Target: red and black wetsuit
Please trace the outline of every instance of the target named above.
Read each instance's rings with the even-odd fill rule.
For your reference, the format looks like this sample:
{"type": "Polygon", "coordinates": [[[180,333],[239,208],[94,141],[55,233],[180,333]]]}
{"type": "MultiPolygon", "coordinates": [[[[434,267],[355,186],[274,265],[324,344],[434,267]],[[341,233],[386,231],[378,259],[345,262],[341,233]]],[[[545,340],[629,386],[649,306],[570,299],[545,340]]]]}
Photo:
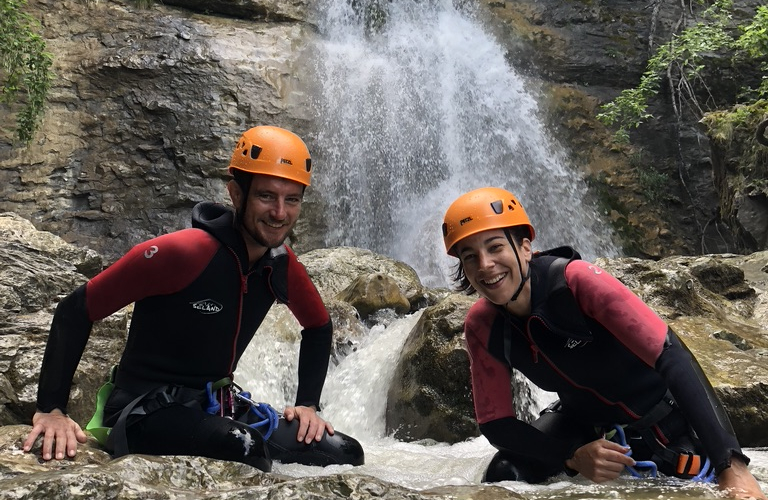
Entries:
{"type": "MultiPolygon", "coordinates": [[[[580,446],[600,436],[593,428],[641,424],[644,416],[656,411],[665,398],[674,398],[664,418],[649,427],[653,437],[665,446],[684,435],[690,435],[710,459],[717,473],[730,465],[730,457],[735,453],[745,460],[727,417],[695,359],[665,323],[640,299],[616,279],[595,265],[578,259],[578,254],[567,247],[535,255],[531,262],[531,315],[525,318],[516,317],[485,299],[480,299],[470,310],[465,321],[465,335],[470,355],[473,393],[476,415],[481,431],[509,462],[523,464],[537,481],[565,470],[564,462],[580,446]],[[557,413],[568,418],[555,422],[549,415],[531,425],[516,419],[510,387],[511,368],[517,369],[539,388],[558,394],[557,413]]],[[[636,461],[645,459],[635,454],[636,461]]]]}
{"type": "MultiPolygon", "coordinates": [[[[92,324],[131,303],[135,303],[127,342],[115,376],[115,389],[105,410],[105,421],[113,423],[122,408],[135,397],[164,386],[176,386],[203,391],[209,382],[232,376],[243,353],[275,300],[286,304],[303,327],[299,359],[299,379],[296,405],[319,407],[321,393],[327,371],[332,339],[332,322],[319,294],[293,252],[285,245],[269,251],[250,269],[245,243],[234,225],[234,212],[218,204],[202,203],[194,207],[191,228],[158,237],[137,245],[114,264],[64,299],[57,307],[42,367],[37,402],[38,409],[45,412],[58,408],[65,412],[72,379],[90,333],[92,324]]],[[[132,451],[155,446],[134,433],[132,451]]],[[[169,419],[146,433],[163,436],[163,426],[175,424],[169,419]]],[[[203,443],[195,449],[199,455],[213,456],[198,448],[215,444],[203,443]]],[[[190,434],[201,431],[189,428],[190,434]]]]}

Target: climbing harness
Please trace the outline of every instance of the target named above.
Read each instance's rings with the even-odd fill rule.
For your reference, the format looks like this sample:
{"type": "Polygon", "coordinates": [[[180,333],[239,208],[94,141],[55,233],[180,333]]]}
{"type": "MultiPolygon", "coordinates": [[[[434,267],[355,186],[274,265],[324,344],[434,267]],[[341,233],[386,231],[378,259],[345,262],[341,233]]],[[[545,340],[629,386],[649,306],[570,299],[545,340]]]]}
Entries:
{"type": "Polygon", "coordinates": [[[243,391],[241,387],[227,378],[225,384],[220,384],[221,381],[215,383],[209,382],[206,388],[209,404],[206,411],[211,414],[218,414],[245,423],[250,427],[261,431],[265,440],[269,439],[279,422],[279,414],[269,404],[252,400],[249,392],[243,391]],[[256,421],[252,423],[253,417],[248,418],[250,414],[255,415],[256,421]],[[243,405],[247,405],[247,411],[242,412],[243,405]],[[266,429],[258,429],[264,427],[266,429]]]}
{"type": "Polygon", "coordinates": [[[124,407],[113,427],[107,427],[103,424],[105,404],[115,387],[115,375],[117,366],[113,366],[109,379],[98,391],[95,412],[85,429],[93,435],[99,443],[117,457],[128,454],[126,431],[129,415],[148,415],[161,408],[174,404],[191,407],[203,407],[207,413],[232,419],[245,424],[261,433],[266,442],[278,426],[279,420],[279,413],[267,403],[253,401],[250,395],[228,377],[207,384],[205,391],[178,386],[163,386],[147,392],[137,397],[124,407]]]}
{"type": "MultiPolygon", "coordinates": [[[[637,461],[634,467],[630,466],[625,466],[626,470],[634,477],[639,478],[644,478],[648,477],[657,478],[657,467],[656,463],[650,460],[646,461],[637,461]],[[639,472],[635,467],[649,470],[646,474],[639,472]]],[[[617,443],[623,446],[628,447],[624,431],[622,427],[618,425],[614,425],[613,428],[615,431],[614,438],[617,443]]],[[[631,448],[624,454],[631,457],[632,452],[631,448]]]]}
{"type": "MultiPolygon", "coordinates": [[[[701,456],[690,452],[675,452],[664,447],[665,452],[662,458],[670,460],[676,467],[675,471],[678,477],[696,482],[702,482],[707,483],[715,481],[715,472],[708,457],[704,457],[704,464],[701,463],[701,456]],[[673,455],[677,456],[676,462],[669,459],[673,455]]],[[[634,467],[626,466],[627,471],[634,477],[638,478],[657,477],[658,467],[654,461],[650,460],[637,461],[634,467]],[[646,469],[647,473],[642,472],[637,470],[637,468],[646,469]]],[[[614,441],[623,446],[628,446],[624,430],[621,425],[614,425],[613,429],[615,432],[612,437],[614,441]]],[[[626,453],[627,457],[632,455],[631,449],[626,453]]],[[[657,449],[656,453],[659,454],[657,449]]]]}

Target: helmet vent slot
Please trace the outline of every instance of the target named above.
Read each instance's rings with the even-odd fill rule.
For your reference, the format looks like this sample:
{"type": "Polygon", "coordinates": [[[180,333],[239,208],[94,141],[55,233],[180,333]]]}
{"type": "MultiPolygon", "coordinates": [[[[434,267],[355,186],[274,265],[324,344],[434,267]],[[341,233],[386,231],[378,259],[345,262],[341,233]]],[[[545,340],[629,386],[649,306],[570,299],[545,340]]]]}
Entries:
{"type": "Polygon", "coordinates": [[[497,215],[502,213],[503,212],[503,208],[504,206],[502,201],[501,200],[497,200],[493,202],[492,201],[490,205],[493,210],[497,215]]]}
{"type": "Polygon", "coordinates": [[[253,145],[250,150],[250,155],[251,159],[255,159],[254,160],[258,158],[263,148],[253,145]]]}

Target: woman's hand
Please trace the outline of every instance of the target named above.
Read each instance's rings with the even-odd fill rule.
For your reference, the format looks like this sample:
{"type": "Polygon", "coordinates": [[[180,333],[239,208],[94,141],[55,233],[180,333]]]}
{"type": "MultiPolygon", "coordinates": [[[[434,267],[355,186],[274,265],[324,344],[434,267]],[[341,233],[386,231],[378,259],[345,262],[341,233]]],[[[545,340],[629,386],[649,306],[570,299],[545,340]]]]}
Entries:
{"type": "Polygon", "coordinates": [[[593,482],[600,483],[618,478],[626,466],[635,466],[635,460],[626,455],[630,448],[605,439],[598,439],[580,447],[575,452],[572,458],[566,460],[566,466],[576,471],[593,482]]]}

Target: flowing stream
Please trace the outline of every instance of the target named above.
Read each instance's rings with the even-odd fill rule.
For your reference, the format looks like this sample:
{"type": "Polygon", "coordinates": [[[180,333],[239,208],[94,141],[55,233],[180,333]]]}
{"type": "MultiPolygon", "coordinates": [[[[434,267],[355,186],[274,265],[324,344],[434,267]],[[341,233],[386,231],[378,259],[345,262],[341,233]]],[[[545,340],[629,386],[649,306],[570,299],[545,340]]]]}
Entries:
{"type": "MultiPolygon", "coordinates": [[[[540,250],[568,243],[578,249],[586,259],[619,254],[581,176],[572,169],[562,148],[551,138],[539,117],[536,87],[506,63],[503,50],[469,11],[457,9],[447,0],[318,0],[321,40],[311,57],[318,87],[313,101],[317,124],[316,166],[312,190],[323,195],[328,224],[326,246],[347,245],[366,248],[412,265],[426,286],[446,286],[450,262],[443,249],[440,228],[444,211],[453,199],[471,189],[486,186],[502,186],[519,196],[538,232],[534,247],[540,250]]],[[[419,491],[445,485],[478,485],[495,450],[482,436],[454,445],[432,442],[404,443],[386,435],[385,414],[388,390],[402,346],[420,313],[400,318],[391,318],[371,328],[356,350],[331,367],[323,394],[323,414],[337,429],[358,438],[366,450],[366,464],[358,468],[335,466],[321,468],[276,463],[275,472],[297,477],[344,472],[366,474],[419,491]]],[[[278,408],[291,404],[296,390],[297,344],[290,340],[298,327],[283,310],[256,335],[275,335],[274,342],[251,343],[236,376],[242,385],[278,408]]],[[[716,497],[713,486],[673,480],[638,481],[628,477],[603,485],[593,485],[582,479],[561,477],[541,486],[510,482],[500,484],[529,498],[670,499],[716,497]]],[[[768,481],[768,450],[751,450],[753,470],[762,481],[768,481]]],[[[534,392],[533,410],[543,407],[553,396],[534,392]]]]}

